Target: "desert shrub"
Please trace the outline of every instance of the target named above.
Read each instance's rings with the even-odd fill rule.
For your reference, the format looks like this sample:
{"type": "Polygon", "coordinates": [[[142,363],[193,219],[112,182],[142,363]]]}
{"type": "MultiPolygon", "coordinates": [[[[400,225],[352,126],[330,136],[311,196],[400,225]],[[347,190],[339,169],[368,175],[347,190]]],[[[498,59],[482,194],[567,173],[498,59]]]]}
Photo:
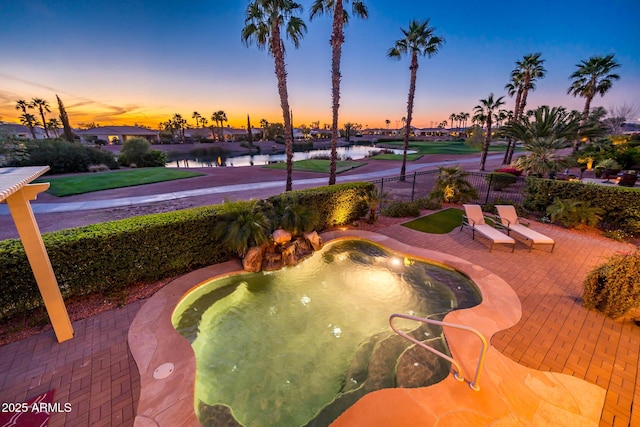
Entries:
{"type": "Polygon", "coordinates": [[[416,217],[420,215],[420,209],[418,203],[414,202],[392,202],[382,210],[382,215],[389,217],[416,217]]]}
{"type": "Polygon", "coordinates": [[[99,164],[97,165],[91,165],[88,167],[88,171],[91,172],[101,172],[110,170],[109,167],[103,164],[99,164]]]}
{"type": "Polygon", "coordinates": [[[564,199],[557,198],[546,210],[549,215],[552,222],[558,221],[568,228],[574,228],[584,226],[590,226],[595,227],[600,223],[602,210],[600,208],[591,206],[590,202],[578,200],[564,199]]]}
{"type": "Polygon", "coordinates": [[[441,204],[439,201],[431,199],[430,199],[426,197],[422,198],[414,199],[414,203],[416,203],[419,209],[424,210],[436,210],[441,208],[441,204]]]}
{"type": "Polygon", "coordinates": [[[152,150],[151,145],[148,141],[142,138],[132,138],[125,141],[118,157],[119,162],[124,165],[129,165],[134,164],[138,167],[160,167],[164,166],[168,160],[166,153],[158,150],[152,150]]]}
{"type": "Polygon", "coordinates": [[[489,183],[492,189],[496,191],[501,191],[517,181],[518,177],[510,173],[494,172],[485,176],[485,180],[489,183]]]}
{"type": "Polygon", "coordinates": [[[78,142],[70,142],[60,139],[43,139],[39,140],[30,140],[24,141],[24,150],[27,155],[20,158],[11,163],[14,166],[36,166],[49,165],[51,174],[82,172],[87,172],[89,166],[95,164],[104,164],[113,169],[118,168],[118,163],[115,157],[112,153],[100,148],[86,146],[78,142]]]}
{"type": "Polygon", "coordinates": [[[615,255],[606,262],[592,270],[584,281],[583,305],[588,308],[596,309],[613,318],[620,317],[633,308],[640,308],[640,251],[630,255],[615,255]]]}

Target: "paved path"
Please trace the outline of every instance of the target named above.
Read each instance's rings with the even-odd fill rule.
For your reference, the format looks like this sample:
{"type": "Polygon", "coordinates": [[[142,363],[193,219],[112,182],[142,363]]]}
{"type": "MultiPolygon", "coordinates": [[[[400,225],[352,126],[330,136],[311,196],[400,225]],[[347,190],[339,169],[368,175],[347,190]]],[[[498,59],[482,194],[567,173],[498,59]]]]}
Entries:
{"type": "MultiPolygon", "coordinates": [[[[130,206],[199,196],[232,194],[236,195],[249,191],[272,195],[282,191],[282,178],[273,181],[223,185],[180,191],[98,200],[90,200],[74,202],[43,203],[33,202],[32,206],[34,213],[50,213],[71,212],[130,206]]],[[[476,156],[458,159],[424,163],[412,163],[407,165],[407,174],[420,170],[434,169],[440,166],[455,164],[468,165],[478,163],[476,156]]],[[[398,175],[398,167],[392,169],[388,168],[366,173],[338,176],[337,182],[369,181],[385,177],[398,175]]],[[[324,176],[320,178],[299,179],[294,181],[295,188],[305,188],[326,185],[328,179],[324,176]]],[[[7,206],[3,204],[0,208],[0,215],[8,215],[9,211],[7,206]]],[[[502,158],[502,154],[488,156],[488,161],[495,161],[502,158]]],[[[242,169],[237,172],[242,173],[242,169]]]]}

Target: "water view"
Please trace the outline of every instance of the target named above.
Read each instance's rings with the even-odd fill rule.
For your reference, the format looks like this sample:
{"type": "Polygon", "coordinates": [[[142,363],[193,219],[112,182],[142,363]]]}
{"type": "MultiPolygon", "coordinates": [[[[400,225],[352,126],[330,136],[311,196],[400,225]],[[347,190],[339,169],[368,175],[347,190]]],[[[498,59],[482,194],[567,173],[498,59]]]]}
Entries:
{"type": "MultiPolygon", "coordinates": [[[[286,153],[268,153],[245,155],[229,157],[224,154],[213,152],[205,153],[203,149],[201,153],[196,154],[192,153],[182,154],[175,158],[171,159],[166,166],[169,167],[194,168],[199,167],[240,167],[258,165],[264,165],[286,161],[286,153]]],[[[367,157],[373,152],[382,150],[374,146],[362,145],[351,145],[353,146],[337,147],[338,160],[345,160],[350,159],[355,160],[367,157]]],[[[318,149],[302,152],[294,152],[292,160],[296,161],[310,159],[317,157],[329,157],[332,151],[328,148],[326,149],[318,149]]],[[[403,151],[398,149],[384,149],[395,154],[402,154],[403,151]]],[[[415,153],[415,151],[409,150],[408,153],[415,153]]]]}

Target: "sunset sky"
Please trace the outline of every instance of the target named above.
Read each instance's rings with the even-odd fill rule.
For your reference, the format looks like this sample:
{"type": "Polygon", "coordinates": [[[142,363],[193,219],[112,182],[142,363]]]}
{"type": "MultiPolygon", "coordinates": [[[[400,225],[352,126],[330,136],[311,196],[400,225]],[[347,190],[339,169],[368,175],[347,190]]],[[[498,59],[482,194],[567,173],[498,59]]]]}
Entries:
{"type": "MultiPolygon", "coordinates": [[[[193,125],[192,112],[196,111],[208,118],[216,110],[225,110],[231,126],[245,125],[247,113],[256,127],[262,118],[272,122],[282,122],[272,56],[253,45],[246,47],[240,37],[247,1],[235,0],[190,1],[146,0],[79,1],[75,0],[0,0],[0,120],[18,122],[17,99],[45,98],[53,108],[49,117],[57,116],[56,93],[64,101],[72,126],[94,121],[102,125],[145,124],[154,127],[179,112],[193,125]]],[[[542,52],[547,73],[528,98],[528,109],[544,104],[581,110],[585,101],[566,94],[575,65],[593,55],[615,54],[621,78],[603,98],[597,97],[591,105],[609,108],[626,104],[640,108],[640,0],[562,0],[529,2],[505,1],[483,2],[461,0],[454,2],[364,0],[369,9],[369,20],[351,19],[346,29],[343,49],[340,124],[350,121],[370,127],[384,127],[387,118],[395,128],[405,114],[409,81],[409,59],[393,60],[385,56],[411,19],[430,19],[436,34],[445,38],[446,44],[434,58],[420,57],[413,125],[420,127],[435,126],[453,113],[468,112],[491,92],[501,96],[515,62],[528,53],[542,52]]],[[[309,22],[308,15],[312,1],[301,1],[308,30],[298,50],[287,42],[287,65],[290,101],[296,127],[316,120],[330,124],[330,16],[320,16],[309,22]]],[[[505,96],[506,108],[513,109],[513,100],[505,96]]]]}

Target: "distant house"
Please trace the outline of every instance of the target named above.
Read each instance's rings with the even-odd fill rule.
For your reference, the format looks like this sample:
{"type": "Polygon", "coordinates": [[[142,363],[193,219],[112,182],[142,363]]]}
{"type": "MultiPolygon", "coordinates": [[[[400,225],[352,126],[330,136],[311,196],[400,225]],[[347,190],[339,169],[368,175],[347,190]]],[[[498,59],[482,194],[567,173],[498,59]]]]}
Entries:
{"type": "MultiPolygon", "coordinates": [[[[31,139],[32,135],[30,130],[27,126],[20,124],[12,123],[0,122],[0,133],[4,133],[10,135],[12,135],[20,138],[31,139]]],[[[46,135],[44,129],[40,127],[34,127],[34,132],[37,139],[42,139],[46,138],[46,135]]],[[[50,135],[53,137],[55,135],[50,135]]]]}
{"type": "Polygon", "coordinates": [[[134,138],[142,138],[147,140],[151,143],[155,143],[159,141],[159,132],[154,130],[149,129],[136,126],[102,126],[83,130],[78,130],[74,132],[80,137],[82,142],[94,143],[99,140],[106,141],[107,144],[112,145],[123,144],[126,140],[134,138]]]}

